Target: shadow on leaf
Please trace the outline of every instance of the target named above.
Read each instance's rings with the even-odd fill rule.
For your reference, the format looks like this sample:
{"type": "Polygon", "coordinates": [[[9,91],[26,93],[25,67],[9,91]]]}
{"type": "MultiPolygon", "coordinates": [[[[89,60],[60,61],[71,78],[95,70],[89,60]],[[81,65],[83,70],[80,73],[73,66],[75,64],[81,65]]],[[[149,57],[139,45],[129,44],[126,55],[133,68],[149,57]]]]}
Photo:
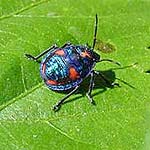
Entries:
{"type": "MultiPolygon", "coordinates": [[[[134,63],[134,64],[127,66],[117,68],[113,68],[105,71],[97,71],[100,72],[109,82],[109,84],[102,78],[103,77],[99,75],[95,75],[94,83],[94,87],[93,90],[98,89],[99,89],[99,91],[93,94],[92,95],[93,99],[95,98],[93,97],[104,92],[108,89],[106,88],[111,88],[111,89],[115,87],[117,87],[115,86],[110,86],[110,84],[115,83],[115,80],[117,80],[130,87],[131,88],[135,89],[135,87],[125,81],[123,81],[123,80],[116,77],[114,69],[115,70],[122,69],[126,69],[131,67],[136,64],[138,63],[134,63]]],[[[75,93],[77,94],[81,94],[81,96],[77,96],[77,97],[71,99],[71,98],[63,102],[63,104],[69,103],[73,101],[78,100],[84,96],[85,96],[88,91],[89,87],[89,85],[90,77],[87,77],[81,84],[79,88],[75,93]]],[[[61,93],[63,93],[67,94],[71,91],[61,91],[61,93]]],[[[117,83],[116,84],[118,88],[119,87],[121,86],[117,83]]],[[[57,111],[60,110],[61,106],[57,109],[57,111]]],[[[95,101],[93,105],[96,105],[95,101]]]]}

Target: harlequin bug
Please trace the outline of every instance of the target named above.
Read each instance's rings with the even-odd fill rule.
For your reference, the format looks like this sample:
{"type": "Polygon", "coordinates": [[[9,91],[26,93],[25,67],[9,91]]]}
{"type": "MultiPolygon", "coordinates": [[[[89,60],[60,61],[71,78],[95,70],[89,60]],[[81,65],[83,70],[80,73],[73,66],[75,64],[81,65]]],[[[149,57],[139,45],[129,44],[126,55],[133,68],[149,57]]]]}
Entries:
{"type": "Polygon", "coordinates": [[[114,83],[112,83],[105,78],[103,74],[94,70],[93,69],[96,63],[103,61],[109,61],[114,63],[119,64],[119,63],[109,59],[104,59],[100,60],[100,55],[95,52],[94,49],[96,41],[98,18],[97,13],[96,15],[95,22],[95,26],[93,42],[93,46],[91,47],[87,45],[75,45],[68,42],[61,47],[54,45],[44,51],[35,57],[29,54],[25,54],[27,58],[28,58],[37,62],[40,63],[40,72],[41,76],[48,88],[57,91],[64,91],[68,90],[70,91],[65,97],[60,100],[54,105],[53,110],[57,111],[67,98],[77,91],[81,83],[86,77],[90,76],[90,80],[89,87],[88,91],[86,95],[90,102],[94,104],[94,101],[91,95],[94,83],[94,76],[97,74],[101,76],[105,81],[107,83],[111,86],[118,85],[114,83]],[[39,58],[45,55],[46,53],[46,56],[41,60],[43,61],[39,61],[39,58]]]}

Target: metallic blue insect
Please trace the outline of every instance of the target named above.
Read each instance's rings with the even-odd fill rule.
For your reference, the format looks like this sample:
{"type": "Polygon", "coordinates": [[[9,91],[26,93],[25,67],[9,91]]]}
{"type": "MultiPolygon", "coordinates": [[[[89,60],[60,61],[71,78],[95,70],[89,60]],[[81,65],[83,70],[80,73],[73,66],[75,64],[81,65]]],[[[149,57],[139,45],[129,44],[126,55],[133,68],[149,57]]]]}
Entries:
{"type": "Polygon", "coordinates": [[[90,102],[94,104],[94,101],[91,95],[94,83],[94,76],[95,74],[99,74],[105,81],[105,82],[109,84],[109,86],[114,86],[115,84],[116,83],[111,83],[105,78],[103,74],[94,70],[93,69],[96,63],[98,62],[105,61],[109,61],[118,64],[118,63],[113,61],[113,60],[108,59],[104,59],[100,60],[100,55],[95,52],[94,49],[96,41],[97,30],[98,18],[96,13],[95,25],[95,29],[92,48],[86,45],[85,46],[81,45],[76,45],[69,43],[64,44],[62,47],[57,47],[59,46],[55,45],[49,48],[37,56],[35,57],[29,54],[25,54],[27,58],[28,58],[40,63],[40,72],[41,76],[45,83],[48,87],[49,88],[56,91],[63,91],[70,90],[70,93],[69,93],[63,98],[56,103],[53,108],[56,112],[57,111],[67,98],[75,92],[79,88],[80,84],[86,77],[91,76],[90,80],[89,89],[86,95],[90,101],[90,102]],[[46,55],[42,60],[43,61],[38,61],[41,56],[46,55]]]}

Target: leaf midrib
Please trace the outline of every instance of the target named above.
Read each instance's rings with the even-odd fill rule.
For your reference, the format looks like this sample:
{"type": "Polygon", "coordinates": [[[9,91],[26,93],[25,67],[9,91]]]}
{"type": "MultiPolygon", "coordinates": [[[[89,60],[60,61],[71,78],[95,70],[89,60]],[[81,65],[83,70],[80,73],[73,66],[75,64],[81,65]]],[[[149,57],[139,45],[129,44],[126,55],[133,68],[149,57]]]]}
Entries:
{"type": "Polygon", "coordinates": [[[29,90],[27,91],[25,91],[19,95],[13,98],[4,104],[3,103],[0,107],[0,111],[1,111],[6,108],[6,107],[10,105],[19,99],[22,98],[31,93],[37,89],[43,86],[43,82],[41,82],[29,90]]]}

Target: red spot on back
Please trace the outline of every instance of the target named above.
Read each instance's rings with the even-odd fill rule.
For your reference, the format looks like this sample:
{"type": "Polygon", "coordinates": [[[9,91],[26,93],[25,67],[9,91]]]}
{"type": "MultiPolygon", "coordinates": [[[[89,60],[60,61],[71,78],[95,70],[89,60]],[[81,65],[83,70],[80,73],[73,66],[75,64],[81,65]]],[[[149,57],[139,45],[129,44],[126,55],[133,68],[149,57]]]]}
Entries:
{"type": "Polygon", "coordinates": [[[85,51],[81,53],[82,58],[83,57],[87,57],[91,58],[90,54],[86,51],[85,51]]]}
{"type": "Polygon", "coordinates": [[[47,80],[46,83],[52,85],[57,85],[57,82],[53,80],[47,80]]]}
{"type": "Polygon", "coordinates": [[[74,67],[70,67],[69,70],[69,77],[73,80],[75,80],[80,77],[78,72],[76,71],[74,67]]]}
{"type": "Polygon", "coordinates": [[[45,72],[46,66],[47,65],[43,64],[42,69],[43,75],[45,72]]]}
{"type": "Polygon", "coordinates": [[[62,56],[66,53],[63,52],[65,51],[61,49],[59,50],[58,50],[54,53],[56,54],[62,56]]]}

